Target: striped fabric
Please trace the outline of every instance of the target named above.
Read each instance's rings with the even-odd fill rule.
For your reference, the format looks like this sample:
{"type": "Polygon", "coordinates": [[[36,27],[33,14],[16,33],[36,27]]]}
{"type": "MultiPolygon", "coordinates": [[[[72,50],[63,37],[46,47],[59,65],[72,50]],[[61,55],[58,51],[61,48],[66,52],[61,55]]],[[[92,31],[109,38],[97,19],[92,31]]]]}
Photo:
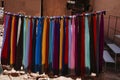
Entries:
{"type": "Polygon", "coordinates": [[[5,15],[4,20],[4,34],[2,47],[1,58],[1,63],[6,65],[8,64],[15,68],[16,70],[20,70],[21,66],[23,66],[25,71],[27,72],[29,71],[43,73],[48,73],[56,75],[76,75],[84,77],[89,74],[93,72],[99,74],[102,70],[102,63],[103,59],[102,58],[103,54],[104,40],[104,17],[103,13],[99,15],[95,13],[96,14],[90,15],[92,16],[86,15],[84,14],[79,16],[65,17],[29,17],[14,15],[5,15]],[[99,21],[99,19],[100,15],[101,17],[99,21]]]}

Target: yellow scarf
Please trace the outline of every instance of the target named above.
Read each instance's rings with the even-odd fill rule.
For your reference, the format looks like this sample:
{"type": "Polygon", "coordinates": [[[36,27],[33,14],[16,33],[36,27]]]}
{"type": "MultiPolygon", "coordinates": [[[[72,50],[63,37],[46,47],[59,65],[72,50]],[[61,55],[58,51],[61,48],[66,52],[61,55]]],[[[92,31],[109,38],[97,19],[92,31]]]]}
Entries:
{"type": "Polygon", "coordinates": [[[15,20],[15,16],[13,16],[12,19],[11,32],[10,45],[10,65],[13,65],[14,64],[13,53],[13,49],[14,51],[13,47],[14,39],[13,41],[14,35],[14,29],[15,25],[14,27],[15,20]]]}
{"type": "Polygon", "coordinates": [[[45,18],[44,21],[43,33],[42,38],[42,65],[45,65],[45,61],[46,51],[46,37],[47,31],[46,33],[47,27],[47,18],[45,18]]]}
{"type": "Polygon", "coordinates": [[[59,70],[63,69],[62,68],[62,57],[63,45],[63,19],[61,19],[60,24],[60,49],[59,62],[59,70]]]}

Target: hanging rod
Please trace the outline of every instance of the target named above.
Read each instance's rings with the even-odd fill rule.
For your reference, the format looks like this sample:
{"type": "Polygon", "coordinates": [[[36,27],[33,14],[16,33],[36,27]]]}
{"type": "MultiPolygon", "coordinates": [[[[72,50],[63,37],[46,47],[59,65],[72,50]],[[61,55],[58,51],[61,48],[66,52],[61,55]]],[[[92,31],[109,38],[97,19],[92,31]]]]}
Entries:
{"type": "MultiPolygon", "coordinates": [[[[79,14],[68,16],[49,16],[51,17],[47,16],[42,16],[43,18],[47,17],[48,18],[64,18],[65,17],[72,18],[72,16],[84,16],[82,15],[89,16],[95,14],[104,14],[105,16],[106,12],[107,11],[93,11],[95,12],[85,13],[79,14]]],[[[17,14],[5,11],[4,14],[12,15],[17,16],[22,16],[28,18],[41,18],[41,16],[33,16],[20,14],[17,14]]]]}

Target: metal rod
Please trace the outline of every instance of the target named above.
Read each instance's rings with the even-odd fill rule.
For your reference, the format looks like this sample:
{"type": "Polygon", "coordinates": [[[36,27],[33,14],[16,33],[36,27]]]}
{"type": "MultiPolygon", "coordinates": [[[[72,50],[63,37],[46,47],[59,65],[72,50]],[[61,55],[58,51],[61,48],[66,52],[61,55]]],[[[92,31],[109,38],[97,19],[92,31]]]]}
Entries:
{"type": "MultiPolygon", "coordinates": [[[[86,13],[74,15],[70,15],[73,16],[84,16],[82,15],[89,16],[95,14],[105,14],[107,12],[105,11],[98,11],[96,12],[86,13]]],[[[7,14],[11,15],[15,15],[19,16],[21,14],[17,14],[5,11],[4,13],[7,14]]],[[[43,4],[43,1],[41,0],[41,6],[42,4],[41,8],[42,6],[41,11],[41,16],[39,16],[40,17],[42,16],[43,18],[43,6],[42,8],[43,4]]],[[[62,17],[60,16],[52,16],[50,17],[57,18],[62,17]]],[[[27,16],[30,17],[28,15],[24,15],[22,16],[27,16]]],[[[63,16],[66,17],[71,17],[69,16],[63,16]]],[[[33,17],[34,17],[34,16],[30,16],[33,17]]],[[[36,16],[37,18],[38,16],[36,16]]],[[[44,15],[44,17],[45,17],[45,16],[44,15]]]]}

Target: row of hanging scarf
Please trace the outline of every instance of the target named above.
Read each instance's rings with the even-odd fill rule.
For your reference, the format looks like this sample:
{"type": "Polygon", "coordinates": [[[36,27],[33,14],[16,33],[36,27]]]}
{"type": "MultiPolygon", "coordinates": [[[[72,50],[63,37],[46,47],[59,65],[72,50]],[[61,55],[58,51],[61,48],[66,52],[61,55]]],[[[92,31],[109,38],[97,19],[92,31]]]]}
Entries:
{"type": "Polygon", "coordinates": [[[104,15],[102,11],[100,14],[95,13],[95,14],[86,15],[84,14],[79,16],[61,17],[29,17],[21,16],[17,15],[5,14],[4,19],[4,32],[2,48],[1,57],[1,63],[5,65],[10,65],[16,69],[16,70],[20,70],[22,65],[27,73],[28,71],[37,72],[43,73],[43,72],[63,75],[72,74],[84,76],[84,75],[88,75],[93,72],[98,74],[102,69],[102,59],[103,51],[104,31],[103,33],[104,27],[104,15]]]}

